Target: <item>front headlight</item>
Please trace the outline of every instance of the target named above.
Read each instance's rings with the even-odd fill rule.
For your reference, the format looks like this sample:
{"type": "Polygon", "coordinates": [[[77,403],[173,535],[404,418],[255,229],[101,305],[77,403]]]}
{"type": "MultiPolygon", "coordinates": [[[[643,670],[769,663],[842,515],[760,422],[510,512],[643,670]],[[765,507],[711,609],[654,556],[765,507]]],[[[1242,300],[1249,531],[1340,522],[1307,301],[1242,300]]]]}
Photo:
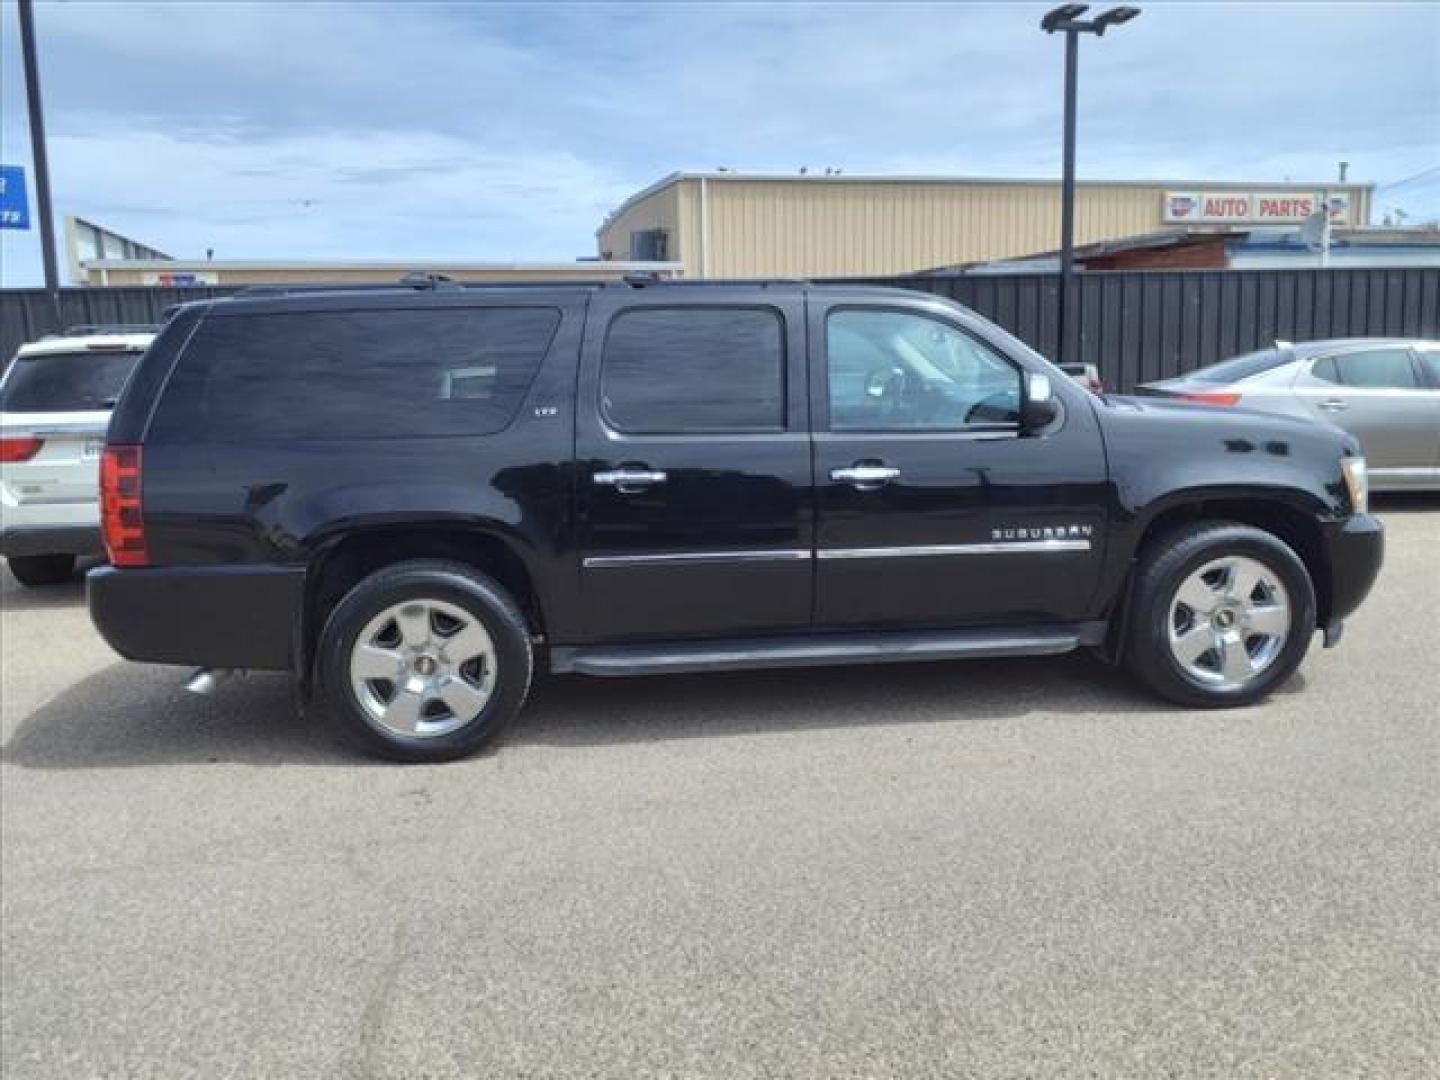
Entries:
{"type": "Polygon", "coordinates": [[[1342,473],[1349,496],[1352,512],[1359,514],[1368,512],[1368,501],[1369,487],[1366,461],[1363,456],[1347,456],[1341,458],[1342,473]]]}

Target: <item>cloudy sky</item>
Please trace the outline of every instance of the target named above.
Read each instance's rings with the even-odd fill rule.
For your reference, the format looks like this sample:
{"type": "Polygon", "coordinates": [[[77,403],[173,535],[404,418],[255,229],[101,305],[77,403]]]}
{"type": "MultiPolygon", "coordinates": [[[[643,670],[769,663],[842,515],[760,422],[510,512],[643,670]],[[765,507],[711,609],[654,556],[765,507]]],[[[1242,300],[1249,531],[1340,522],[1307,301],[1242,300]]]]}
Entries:
{"type": "MultiPolygon", "coordinates": [[[[792,170],[837,165],[849,172],[1051,176],[1059,174],[1061,42],[1037,30],[1044,4],[480,4],[101,2],[38,0],[36,16],[56,212],[80,214],[180,257],[259,258],[567,259],[594,253],[594,231],[606,212],[635,190],[676,169],[792,170]]],[[[1079,171],[1082,178],[1326,180],[1348,159],[1353,179],[1377,182],[1376,218],[1397,207],[1418,218],[1440,215],[1440,3],[1148,3],[1140,20],[1082,46],[1079,171]]],[[[29,165],[15,0],[0,0],[0,161],[29,165]]],[[[0,284],[39,283],[37,233],[0,232],[0,284]]]]}

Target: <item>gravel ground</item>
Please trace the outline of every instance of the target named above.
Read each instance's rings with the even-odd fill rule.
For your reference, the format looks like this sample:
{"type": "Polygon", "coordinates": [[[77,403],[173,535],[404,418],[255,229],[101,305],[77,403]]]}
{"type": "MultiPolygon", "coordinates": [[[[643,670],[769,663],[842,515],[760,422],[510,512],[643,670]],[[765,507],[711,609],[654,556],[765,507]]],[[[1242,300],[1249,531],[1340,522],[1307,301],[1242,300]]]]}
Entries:
{"type": "Polygon", "coordinates": [[[314,719],[296,719],[286,679],[254,674],[202,699],[181,692],[178,671],[121,663],[90,629],[80,586],[29,593],[4,576],[0,863],[0,1070],[8,1077],[1012,1077],[1437,1077],[1440,1061],[1440,499],[1382,503],[1390,534],[1386,571],[1337,651],[1313,651],[1296,680],[1266,706],[1223,714],[1175,711],[1084,657],[607,681],[550,679],[495,753],[439,768],[379,765],[335,748],[314,719]]]}

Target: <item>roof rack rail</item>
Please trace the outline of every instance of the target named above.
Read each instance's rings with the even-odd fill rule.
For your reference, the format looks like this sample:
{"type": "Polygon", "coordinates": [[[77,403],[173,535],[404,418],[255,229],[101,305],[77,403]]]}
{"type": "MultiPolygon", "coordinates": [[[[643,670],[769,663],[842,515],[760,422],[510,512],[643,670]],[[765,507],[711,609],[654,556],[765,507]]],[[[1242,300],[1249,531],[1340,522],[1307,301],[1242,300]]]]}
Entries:
{"type": "Polygon", "coordinates": [[[695,288],[719,286],[739,286],[761,288],[776,286],[801,286],[814,284],[810,279],[802,278],[709,278],[687,279],[663,277],[654,271],[625,274],[619,283],[632,288],[642,288],[654,285],[663,285],[667,287],[688,287],[695,288]]]}
{"type": "Polygon", "coordinates": [[[434,290],[455,288],[454,289],[464,288],[451,277],[442,273],[422,271],[412,271],[402,276],[399,285],[416,289],[427,289],[434,290]]]}

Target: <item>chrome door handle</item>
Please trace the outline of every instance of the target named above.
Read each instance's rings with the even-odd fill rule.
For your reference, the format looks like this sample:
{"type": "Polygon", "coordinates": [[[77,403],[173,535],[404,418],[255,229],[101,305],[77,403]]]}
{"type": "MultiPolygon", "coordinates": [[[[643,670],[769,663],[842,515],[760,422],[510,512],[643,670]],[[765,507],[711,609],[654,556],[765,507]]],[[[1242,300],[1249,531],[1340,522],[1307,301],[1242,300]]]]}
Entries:
{"type": "Polygon", "coordinates": [[[1343,400],[1331,398],[1321,402],[1319,407],[1325,411],[1334,412],[1339,412],[1348,409],[1348,403],[1343,400]]]}
{"type": "Polygon", "coordinates": [[[623,467],[617,469],[598,472],[593,475],[593,482],[597,485],[614,487],[621,493],[638,493],[653,485],[664,483],[667,479],[666,471],[623,467]]]}
{"type": "Polygon", "coordinates": [[[852,466],[832,469],[829,474],[832,481],[848,483],[862,490],[878,488],[900,477],[900,470],[894,467],[877,464],[862,464],[858,463],[852,466]]]}

